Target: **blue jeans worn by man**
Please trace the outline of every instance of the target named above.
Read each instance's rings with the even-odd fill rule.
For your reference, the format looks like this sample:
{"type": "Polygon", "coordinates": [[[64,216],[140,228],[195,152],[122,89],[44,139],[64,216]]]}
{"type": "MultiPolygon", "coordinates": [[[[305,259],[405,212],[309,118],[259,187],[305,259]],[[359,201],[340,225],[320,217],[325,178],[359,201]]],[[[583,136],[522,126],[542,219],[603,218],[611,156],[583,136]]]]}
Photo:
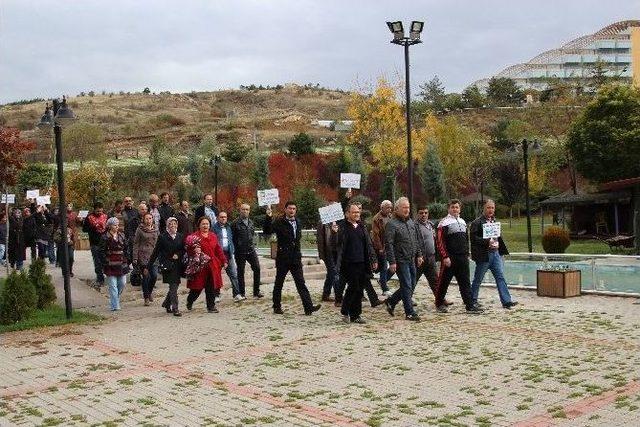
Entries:
{"type": "Polygon", "coordinates": [[[103,286],[105,278],[101,262],[100,248],[99,245],[91,245],[90,248],[94,266],[94,270],[96,275],[96,281],[99,286],[103,286]]]}
{"type": "Polygon", "coordinates": [[[400,284],[400,288],[393,293],[386,301],[387,304],[392,310],[400,300],[402,300],[406,317],[407,316],[412,316],[416,314],[413,308],[412,298],[414,285],[416,281],[416,267],[414,263],[397,263],[396,271],[400,284]]]}
{"type": "Polygon", "coordinates": [[[232,290],[233,297],[235,297],[241,293],[239,288],[237,267],[234,256],[225,251],[225,255],[227,258],[228,264],[225,270],[231,282],[232,290]]]}
{"type": "Polygon", "coordinates": [[[503,272],[503,260],[497,250],[488,252],[488,262],[476,262],[476,266],[473,281],[471,286],[473,303],[476,304],[478,301],[479,289],[483,279],[487,271],[491,270],[495,280],[501,302],[503,306],[512,302],[511,298],[503,272]]]}

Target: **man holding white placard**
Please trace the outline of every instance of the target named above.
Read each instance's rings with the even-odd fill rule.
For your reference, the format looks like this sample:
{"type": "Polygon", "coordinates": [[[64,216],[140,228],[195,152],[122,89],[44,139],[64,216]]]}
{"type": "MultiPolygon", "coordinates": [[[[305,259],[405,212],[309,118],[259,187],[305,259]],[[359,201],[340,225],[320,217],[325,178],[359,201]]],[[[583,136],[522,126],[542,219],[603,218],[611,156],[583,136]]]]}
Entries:
{"type": "Polygon", "coordinates": [[[471,256],[476,264],[474,277],[471,288],[472,292],[472,297],[474,305],[478,305],[478,301],[479,289],[487,270],[491,270],[497,286],[500,299],[503,307],[509,309],[519,303],[512,301],[503,272],[503,256],[509,253],[500,233],[500,223],[495,221],[495,202],[489,198],[484,205],[483,214],[472,222],[470,226],[471,256]]]}

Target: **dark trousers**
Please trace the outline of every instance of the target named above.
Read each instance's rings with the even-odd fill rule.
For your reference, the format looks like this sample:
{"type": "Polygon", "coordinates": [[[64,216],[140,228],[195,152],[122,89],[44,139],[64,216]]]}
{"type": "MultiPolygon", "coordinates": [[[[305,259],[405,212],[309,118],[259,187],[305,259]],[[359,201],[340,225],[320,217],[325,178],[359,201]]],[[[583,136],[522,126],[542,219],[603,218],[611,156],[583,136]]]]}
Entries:
{"type": "Polygon", "coordinates": [[[346,282],[343,275],[342,274],[338,274],[338,276],[335,289],[334,288],[335,301],[338,303],[342,303],[344,291],[346,286],[346,282]]]}
{"type": "MultiPolygon", "coordinates": [[[[208,310],[212,310],[215,306],[215,291],[214,289],[212,279],[208,279],[206,283],[204,289],[205,290],[206,304],[208,310]]],[[[197,290],[191,289],[187,297],[187,302],[190,306],[195,302],[201,293],[202,290],[197,290]]]]}
{"type": "Polygon", "coordinates": [[[288,273],[291,272],[297,291],[301,299],[305,312],[310,312],[313,305],[310,294],[304,280],[301,260],[289,261],[276,260],[276,277],[273,292],[273,309],[281,308],[281,298],[282,290],[285,278],[288,273]]]}
{"type": "MultiPolygon", "coordinates": [[[[427,280],[432,293],[436,296],[437,286],[437,278],[435,256],[431,255],[432,256],[426,256],[422,265],[418,269],[418,273],[416,283],[424,275],[427,280]]],[[[414,288],[415,290],[415,283],[414,288]]]]}
{"type": "Polygon", "coordinates": [[[157,279],[158,273],[158,266],[155,264],[148,268],[148,275],[143,275],[142,282],[142,290],[144,298],[149,298],[152,294],[157,279]]]}
{"type": "Polygon", "coordinates": [[[40,259],[44,259],[48,257],[49,253],[49,248],[47,243],[37,242],[38,258],[40,259]]]}
{"type": "Polygon", "coordinates": [[[37,247],[36,243],[34,242],[29,246],[30,250],[31,257],[31,261],[35,261],[37,257],[36,247],[37,247]]]}
{"type": "Polygon", "coordinates": [[[235,253],[235,258],[237,266],[238,284],[239,290],[241,295],[245,296],[245,262],[248,262],[253,272],[253,296],[259,294],[260,290],[260,266],[257,254],[254,248],[252,252],[247,254],[235,253]]]}
{"type": "Polygon", "coordinates": [[[363,263],[344,264],[344,272],[346,284],[347,284],[344,297],[341,308],[341,315],[348,316],[352,320],[358,319],[362,312],[362,304],[363,290],[368,283],[372,288],[370,279],[365,269],[365,264],[363,263]]]}
{"type": "MultiPolygon", "coordinates": [[[[72,245],[68,245],[68,258],[69,272],[71,273],[73,272],[74,254],[74,248],[72,245]]],[[[58,244],[56,248],[57,254],[57,258],[64,275],[64,269],[63,256],[62,249],[63,249],[61,244],[58,244]]]]}
{"type": "Polygon", "coordinates": [[[325,297],[329,297],[333,288],[334,292],[333,294],[337,296],[337,291],[338,285],[340,278],[339,278],[335,263],[335,257],[330,256],[324,260],[326,271],[327,271],[325,280],[324,282],[322,296],[325,297]]]}
{"type": "Polygon", "coordinates": [[[90,248],[93,261],[94,265],[94,270],[96,274],[96,281],[100,284],[104,284],[104,277],[103,268],[101,263],[100,252],[100,247],[97,245],[91,245],[90,248]]]}
{"type": "Polygon", "coordinates": [[[174,312],[178,310],[178,297],[177,290],[180,284],[179,282],[177,283],[169,283],[169,289],[162,306],[169,308],[169,310],[174,312]]]}
{"type": "Polygon", "coordinates": [[[443,304],[450,283],[453,277],[456,278],[461,296],[467,309],[471,308],[473,304],[472,300],[469,267],[469,261],[467,255],[450,255],[451,267],[445,267],[443,262],[441,265],[441,269],[439,277],[435,302],[437,307],[443,304]]]}

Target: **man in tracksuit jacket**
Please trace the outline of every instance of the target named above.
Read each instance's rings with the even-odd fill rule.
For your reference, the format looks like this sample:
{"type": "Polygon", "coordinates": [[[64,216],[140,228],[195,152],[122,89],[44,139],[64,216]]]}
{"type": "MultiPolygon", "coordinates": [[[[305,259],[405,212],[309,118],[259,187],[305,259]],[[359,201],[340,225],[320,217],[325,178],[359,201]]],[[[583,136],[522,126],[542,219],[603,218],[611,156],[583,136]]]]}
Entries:
{"type": "Polygon", "coordinates": [[[455,198],[448,202],[448,215],[440,221],[437,231],[437,248],[441,258],[441,269],[438,280],[435,304],[439,312],[447,312],[448,310],[444,302],[448,287],[453,277],[457,280],[460,293],[468,313],[480,313],[484,310],[473,304],[471,292],[469,265],[469,242],[465,220],[460,218],[461,202],[455,198]]]}

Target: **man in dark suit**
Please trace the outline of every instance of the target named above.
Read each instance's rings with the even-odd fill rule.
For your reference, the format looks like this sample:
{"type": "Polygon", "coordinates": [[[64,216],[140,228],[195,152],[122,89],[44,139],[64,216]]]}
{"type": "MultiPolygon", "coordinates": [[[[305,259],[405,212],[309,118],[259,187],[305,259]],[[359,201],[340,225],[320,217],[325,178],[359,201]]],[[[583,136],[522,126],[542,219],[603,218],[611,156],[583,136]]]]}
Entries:
{"type": "Polygon", "coordinates": [[[364,223],[360,220],[361,210],[357,204],[348,204],[346,221],[341,221],[337,235],[337,255],[336,268],[347,284],[344,298],[341,308],[344,323],[356,323],[363,324],[366,322],[361,318],[363,290],[370,284],[373,273],[377,268],[377,257],[371,239],[364,223]]]}
{"type": "Polygon", "coordinates": [[[266,212],[267,216],[263,228],[264,235],[276,234],[277,239],[276,272],[276,276],[273,293],[273,309],[275,314],[283,314],[281,303],[281,295],[284,282],[287,273],[291,272],[298,292],[302,301],[305,314],[310,315],[314,312],[320,309],[321,305],[314,305],[309,292],[305,284],[301,259],[300,243],[302,228],[300,222],[296,217],[297,208],[295,202],[289,201],[285,203],[285,216],[272,221],[272,211],[269,206],[266,212]]]}
{"type": "Polygon", "coordinates": [[[214,199],[212,194],[206,194],[204,197],[204,204],[195,209],[194,216],[194,229],[197,229],[197,223],[200,218],[204,216],[209,217],[212,227],[217,221],[218,209],[213,203],[214,199]]]}

